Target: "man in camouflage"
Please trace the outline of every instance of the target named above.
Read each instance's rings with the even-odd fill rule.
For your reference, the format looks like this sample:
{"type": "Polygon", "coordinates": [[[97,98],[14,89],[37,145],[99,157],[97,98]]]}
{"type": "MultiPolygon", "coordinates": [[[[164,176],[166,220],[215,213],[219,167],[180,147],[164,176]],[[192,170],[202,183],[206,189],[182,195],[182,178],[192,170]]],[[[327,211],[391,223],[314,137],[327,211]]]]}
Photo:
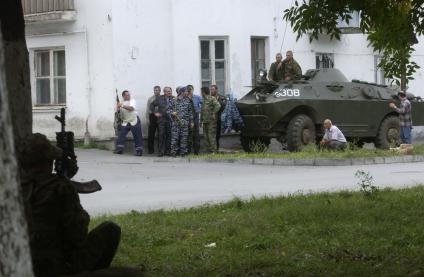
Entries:
{"type": "Polygon", "coordinates": [[[92,271],[109,267],[116,252],[120,240],[121,230],[119,226],[111,222],[104,222],[88,233],[88,227],[90,219],[88,214],[81,206],[78,194],[69,180],[52,173],[54,160],[62,157],[62,150],[52,145],[44,135],[34,134],[27,137],[19,148],[19,161],[23,170],[22,181],[28,221],[31,251],[35,275],[42,277],[70,275],[85,271],[92,271]]]}
{"type": "Polygon", "coordinates": [[[178,97],[172,100],[172,111],[170,115],[172,120],[171,141],[171,156],[175,156],[178,154],[184,157],[188,152],[187,143],[188,145],[189,128],[193,128],[193,114],[192,105],[188,95],[186,87],[182,87],[178,89],[178,97]]]}
{"type": "Polygon", "coordinates": [[[220,146],[221,128],[222,124],[221,116],[226,106],[227,102],[227,100],[225,96],[220,94],[218,90],[218,86],[216,85],[212,85],[210,89],[210,92],[211,96],[215,97],[220,105],[220,109],[216,117],[217,117],[216,138],[216,145],[217,151],[219,150],[220,146]]]}
{"type": "Polygon", "coordinates": [[[273,63],[271,65],[268,76],[270,81],[274,81],[277,82],[281,81],[284,77],[284,66],[282,60],[282,55],[281,53],[277,53],[276,56],[276,61],[273,63]]]}
{"type": "Polygon", "coordinates": [[[302,71],[300,66],[297,62],[293,57],[293,52],[291,51],[287,51],[286,54],[286,59],[282,62],[283,64],[283,77],[285,81],[296,80],[297,80],[301,79],[302,75],[302,71]]]}
{"type": "Polygon", "coordinates": [[[220,104],[216,98],[210,95],[210,90],[206,86],[201,89],[203,101],[201,112],[201,124],[203,127],[203,132],[206,142],[208,152],[213,153],[217,152],[216,138],[217,126],[217,117],[219,112],[221,108],[220,104]]]}
{"type": "Polygon", "coordinates": [[[193,121],[194,127],[189,129],[189,137],[188,148],[190,153],[195,153],[193,154],[198,155],[200,151],[200,115],[202,103],[202,99],[199,95],[195,95],[194,92],[194,87],[191,85],[187,85],[188,95],[191,101],[193,113],[193,121]]]}

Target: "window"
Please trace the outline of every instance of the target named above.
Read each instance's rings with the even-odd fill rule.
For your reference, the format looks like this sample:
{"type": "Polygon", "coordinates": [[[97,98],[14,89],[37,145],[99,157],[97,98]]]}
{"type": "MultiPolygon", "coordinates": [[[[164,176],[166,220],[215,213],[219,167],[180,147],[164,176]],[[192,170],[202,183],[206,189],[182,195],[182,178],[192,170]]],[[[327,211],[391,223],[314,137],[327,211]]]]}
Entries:
{"type": "Polygon", "coordinates": [[[334,55],[329,53],[317,53],[316,56],[316,69],[327,68],[333,68],[334,66],[334,55]]]}
{"type": "Polygon", "coordinates": [[[221,93],[225,92],[227,88],[228,71],[227,68],[227,40],[220,38],[204,39],[200,39],[201,55],[201,83],[202,87],[209,87],[214,84],[217,85],[221,93]]]}
{"type": "Polygon", "coordinates": [[[35,96],[36,105],[64,105],[66,102],[66,74],[65,51],[62,49],[56,49],[54,50],[38,50],[34,52],[35,62],[35,76],[36,98],[35,96]]]}
{"type": "Polygon", "coordinates": [[[341,29],[342,33],[360,33],[360,15],[358,11],[355,11],[350,13],[351,18],[348,24],[346,21],[342,21],[340,17],[338,20],[337,27],[341,29]]]}
{"type": "Polygon", "coordinates": [[[265,38],[252,38],[251,41],[251,56],[252,78],[252,85],[256,85],[257,81],[259,78],[259,70],[264,69],[266,69],[265,52],[265,48],[266,42],[265,38]]]}

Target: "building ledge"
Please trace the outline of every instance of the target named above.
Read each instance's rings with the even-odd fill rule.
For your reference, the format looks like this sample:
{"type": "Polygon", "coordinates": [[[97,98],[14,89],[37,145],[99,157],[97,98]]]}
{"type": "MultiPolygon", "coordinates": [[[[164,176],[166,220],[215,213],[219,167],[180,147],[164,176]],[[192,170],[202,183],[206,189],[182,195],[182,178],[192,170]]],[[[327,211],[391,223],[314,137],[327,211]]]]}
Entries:
{"type": "Polygon", "coordinates": [[[65,11],[57,11],[41,13],[28,14],[24,16],[25,22],[25,24],[43,24],[47,23],[68,22],[72,22],[76,20],[76,11],[72,10],[69,10],[65,11]]]}

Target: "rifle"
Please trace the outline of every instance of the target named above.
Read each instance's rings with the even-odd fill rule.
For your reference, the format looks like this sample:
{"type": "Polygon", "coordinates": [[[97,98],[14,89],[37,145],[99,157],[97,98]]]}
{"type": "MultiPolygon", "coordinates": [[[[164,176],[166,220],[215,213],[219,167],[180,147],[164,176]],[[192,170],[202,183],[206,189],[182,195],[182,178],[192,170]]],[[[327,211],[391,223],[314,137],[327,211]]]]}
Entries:
{"type": "Polygon", "coordinates": [[[61,123],[61,131],[56,133],[57,148],[58,147],[62,149],[62,159],[55,159],[55,170],[57,174],[69,180],[75,188],[78,193],[92,193],[101,190],[102,188],[96,179],[88,182],[78,182],[70,180],[71,178],[75,176],[78,171],[77,161],[76,156],[74,150],[74,133],[65,131],[66,122],[65,113],[65,108],[62,108],[61,110],[60,117],[55,115],[55,119],[61,123]]]}
{"type": "MultiPolygon", "coordinates": [[[[122,120],[121,116],[120,109],[116,109],[114,119],[114,123],[115,135],[117,135],[120,128],[122,124],[122,120]]],[[[116,103],[119,104],[120,102],[118,94],[118,90],[116,88],[116,103]]]]}

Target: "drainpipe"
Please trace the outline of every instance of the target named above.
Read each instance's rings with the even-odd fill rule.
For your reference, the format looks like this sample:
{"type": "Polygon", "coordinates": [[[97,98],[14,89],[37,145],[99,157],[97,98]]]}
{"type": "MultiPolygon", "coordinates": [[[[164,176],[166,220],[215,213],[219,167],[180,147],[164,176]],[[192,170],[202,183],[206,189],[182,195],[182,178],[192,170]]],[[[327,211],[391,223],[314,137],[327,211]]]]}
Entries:
{"type": "Polygon", "coordinates": [[[91,117],[92,111],[92,93],[91,76],[90,57],[89,53],[88,36],[88,31],[86,25],[85,28],[85,42],[86,46],[87,64],[88,84],[88,106],[89,110],[88,115],[86,119],[86,129],[84,135],[84,145],[90,145],[91,143],[91,135],[89,131],[89,124],[88,124],[91,117]]]}

